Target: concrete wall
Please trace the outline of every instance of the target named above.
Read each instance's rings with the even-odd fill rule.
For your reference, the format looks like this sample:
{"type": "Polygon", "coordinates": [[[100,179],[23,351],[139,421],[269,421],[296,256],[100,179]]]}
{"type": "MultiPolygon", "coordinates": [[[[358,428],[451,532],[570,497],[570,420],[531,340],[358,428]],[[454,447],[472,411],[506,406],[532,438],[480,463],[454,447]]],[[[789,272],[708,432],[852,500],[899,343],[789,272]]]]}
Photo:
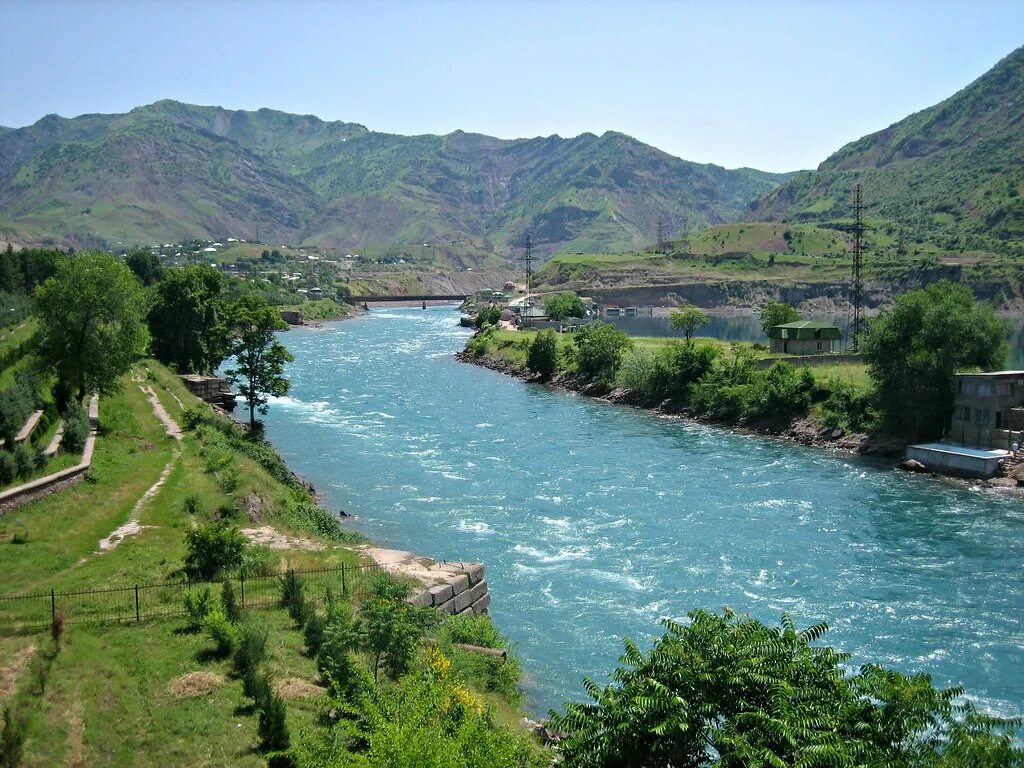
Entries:
{"type": "Polygon", "coordinates": [[[413,578],[423,586],[413,592],[409,600],[414,605],[433,608],[446,614],[487,614],[490,601],[489,589],[483,564],[472,562],[441,562],[406,551],[367,546],[362,550],[384,570],[395,576],[413,578]]]}
{"type": "Polygon", "coordinates": [[[859,354],[831,354],[827,355],[815,354],[817,355],[796,356],[781,358],[763,358],[756,361],[757,367],[762,369],[771,367],[776,362],[782,362],[796,366],[817,366],[856,363],[863,363],[863,356],[859,354]]]}
{"type": "Polygon", "coordinates": [[[927,446],[908,446],[906,456],[923,464],[927,469],[946,474],[974,477],[991,477],[999,467],[999,456],[981,457],[953,452],[955,448],[951,451],[936,450],[927,446]]]}
{"type": "Polygon", "coordinates": [[[835,340],[829,339],[812,339],[808,340],[778,339],[772,338],[771,343],[771,352],[776,353],[802,355],[819,355],[831,353],[834,348],[835,340]]]}

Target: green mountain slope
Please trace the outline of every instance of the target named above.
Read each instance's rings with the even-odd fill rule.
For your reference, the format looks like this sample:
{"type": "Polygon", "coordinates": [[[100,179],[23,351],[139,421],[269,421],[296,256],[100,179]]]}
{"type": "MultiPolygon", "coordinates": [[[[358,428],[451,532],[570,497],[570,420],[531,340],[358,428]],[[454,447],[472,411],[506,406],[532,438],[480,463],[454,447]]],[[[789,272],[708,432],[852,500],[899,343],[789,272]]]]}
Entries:
{"type": "Polygon", "coordinates": [[[1007,253],[1024,253],[1024,46],[997,63],[989,72],[945,101],[841,148],[814,171],[800,173],[753,204],[747,218],[756,221],[833,222],[849,218],[853,186],[860,182],[868,217],[891,237],[906,242],[929,242],[946,251],[985,250],[1007,253]]]}
{"type": "Polygon", "coordinates": [[[650,244],[661,221],[666,233],[739,219],[752,199],[772,189],[788,175],[689,163],[619,133],[509,140],[458,132],[444,136],[399,136],[368,131],[364,126],[262,109],[248,112],[162,101],[119,115],[86,115],[72,119],[49,115],[30,127],[0,132],[0,230],[42,234],[71,243],[142,243],[208,236],[233,236],[346,249],[383,249],[442,244],[446,253],[469,255],[507,254],[528,230],[541,255],[562,251],[611,251],[650,244]]]}

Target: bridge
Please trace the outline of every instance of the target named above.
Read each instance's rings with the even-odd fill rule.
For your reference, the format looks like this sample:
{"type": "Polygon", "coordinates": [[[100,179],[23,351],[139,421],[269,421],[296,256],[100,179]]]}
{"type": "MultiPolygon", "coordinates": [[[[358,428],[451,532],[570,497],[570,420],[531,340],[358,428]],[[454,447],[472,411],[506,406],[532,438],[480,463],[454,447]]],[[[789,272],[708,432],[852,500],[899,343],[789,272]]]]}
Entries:
{"type": "Polygon", "coordinates": [[[404,295],[353,295],[348,298],[348,302],[355,303],[386,302],[413,301],[462,301],[469,297],[470,294],[447,294],[419,295],[408,294],[404,295]]]}

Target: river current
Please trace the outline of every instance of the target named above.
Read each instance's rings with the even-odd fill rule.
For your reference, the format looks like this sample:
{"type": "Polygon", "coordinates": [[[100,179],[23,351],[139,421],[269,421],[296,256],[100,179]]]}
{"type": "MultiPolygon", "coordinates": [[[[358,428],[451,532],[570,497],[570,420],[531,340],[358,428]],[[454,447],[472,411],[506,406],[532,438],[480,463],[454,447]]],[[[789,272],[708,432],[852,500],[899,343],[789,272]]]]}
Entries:
{"type": "Polygon", "coordinates": [[[644,640],[659,632],[658,619],[727,606],[770,622],[789,612],[800,627],[827,620],[827,642],[853,654],[852,663],[879,662],[904,671],[928,671],[939,685],[962,684],[985,709],[1005,715],[1024,713],[1024,503],[990,491],[970,490],[898,472],[880,464],[715,428],[686,424],[522,382],[454,359],[468,335],[451,308],[381,310],[321,329],[295,328],[282,338],[296,358],[289,366],[290,395],[273,400],[266,420],[268,436],[295,470],[315,484],[330,506],[358,516],[352,525],[378,542],[438,558],[481,560],[487,566],[492,614],[524,658],[531,709],[540,712],[581,696],[584,675],[602,682],[617,663],[623,635],[644,640]]]}

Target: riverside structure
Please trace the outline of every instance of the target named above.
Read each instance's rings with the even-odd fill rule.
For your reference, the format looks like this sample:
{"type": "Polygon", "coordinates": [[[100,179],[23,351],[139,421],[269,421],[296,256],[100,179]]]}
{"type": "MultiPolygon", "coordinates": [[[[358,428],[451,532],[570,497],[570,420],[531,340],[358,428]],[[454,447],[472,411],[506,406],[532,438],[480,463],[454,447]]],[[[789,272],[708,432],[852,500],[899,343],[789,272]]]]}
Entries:
{"type": "Polygon", "coordinates": [[[712,427],[689,424],[547,389],[452,359],[469,335],[450,308],[379,309],[344,323],[289,331],[291,395],[271,401],[266,433],[294,469],[314,483],[331,507],[349,510],[360,530],[382,544],[441,559],[471,558],[486,564],[492,616],[517,645],[524,662],[532,708],[541,713],[569,698],[581,698],[584,675],[602,682],[617,663],[624,634],[645,642],[662,616],[681,618],[691,609],[729,607],[773,623],[786,612],[801,626],[825,619],[831,626],[829,643],[853,654],[852,663],[878,662],[908,672],[929,672],[938,685],[962,684],[990,712],[1021,715],[1024,698],[1024,571],[1024,510],[1019,499],[900,473],[885,465],[712,427]]]}

